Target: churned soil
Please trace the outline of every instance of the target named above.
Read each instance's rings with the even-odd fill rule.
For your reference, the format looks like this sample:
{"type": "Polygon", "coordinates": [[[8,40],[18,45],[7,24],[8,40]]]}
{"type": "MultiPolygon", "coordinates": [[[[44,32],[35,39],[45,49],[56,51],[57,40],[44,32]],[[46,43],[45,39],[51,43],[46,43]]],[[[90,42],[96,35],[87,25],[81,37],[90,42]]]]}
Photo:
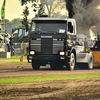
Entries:
{"type": "MultiPolygon", "coordinates": [[[[100,100],[100,77],[96,78],[79,79],[63,80],[57,80],[53,81],[39,82],[28,83],[14,84],[0,85],[0,100],[100,100]]],[[[73,71],[69,71],[65,68],[61,70],[51,70],[49,65],[45,66],[47,67],[41,66],[40,70],[33,70],[31,64],[10,64],[8,63],[13,61],[11,60],[6,60],[8,61],[0,60],[0,78],[11,77],[21,77],[28,76],[53,75],[61,75],[78,74],[95,73],[100,73],[100,68],[95,68],[92,70],[81,69],[76,69],[73,71]]],[[[17,60],[12,60],[15,61],[17,60]]]]}
{"type": "Polygon", "coordinates": [[[14,84],[4,85],[0,85],[0,100],[100,100],[100,78],[89,78],[87,79],[83,79],[67,80],[50,81],[44,82],[38,82],[30,83],[14,84]]]}

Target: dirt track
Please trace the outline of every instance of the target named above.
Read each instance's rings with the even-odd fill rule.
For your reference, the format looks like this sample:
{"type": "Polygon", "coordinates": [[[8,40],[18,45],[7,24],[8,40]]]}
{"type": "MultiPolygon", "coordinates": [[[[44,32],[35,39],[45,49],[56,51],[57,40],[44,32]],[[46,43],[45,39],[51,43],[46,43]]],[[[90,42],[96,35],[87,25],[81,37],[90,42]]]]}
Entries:
{"type": "Polygon", "coordinates": [[[18,100],[100,100],[99,97],[100,99],[100,78],[94,78],[96,79],[92,78],[94,79],[89,78],[91,79],[83,79],[73,80],[51,81],[46,82],[30,83],[24,84],[26,83],[21,84],[17,84],[3,85],[0,86],[0,100],[15,100],[13,99],[18,100]]]}
{"type": "Polygon", "coordinates": [[[76,69],[72,71],[65,70],[67,69],[65,68],[61,70],[51,70],[49,65],[45,66],[47,67],[42,66],[41,65],[40,70],[33,70],[31,64],[23,64],[25,65],[21,64],[3,64],[1,65],[0,66],[0,78],[5,77],[14,77],[29,76],[44,75],[63,75],[68,74],[66,75],[73,74],[79,74],[94,73],[100,73],[100,68],[95,68],[92,70],[82,69],[84,70],[80,69],[76,69]]]}
{"type": "MultiPolygon", "coordinates": [[[[45,82],[40,82],[28,83],[16,84],[4,85],[0,85],[0,100],[24,100],[22,99],[27,100],[100,100],[100,77],[98,78],[90,78],[86,79],[68,80],[51,81],[45,82]]],[[[64,68],[63,70],[51,70],[49,65],[48,64],[46,68],[42,66],[40,69],[41,70],[32,70],[31,64],[24,64],[26,65],[20,64],[6,64],[9,62],[4,63],[4,62],[0,60],[0,78],[5,77],[13,77],[28,76],[45,75],[55,75],[72,74],[77,74],[94,73],[100,73],[100,68],[96,68],[92,70],[84,70],[76,69],[73,71],[69,71],[64,68]]]]}

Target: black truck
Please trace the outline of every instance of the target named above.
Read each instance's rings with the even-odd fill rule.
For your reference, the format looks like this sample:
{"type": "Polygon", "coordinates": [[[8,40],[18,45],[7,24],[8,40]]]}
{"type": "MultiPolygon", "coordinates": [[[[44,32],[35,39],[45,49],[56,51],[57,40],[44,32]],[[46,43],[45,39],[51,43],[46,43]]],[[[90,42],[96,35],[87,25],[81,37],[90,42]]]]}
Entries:
{"type": "Polygon", "coordinates": [[[34,70],[38,70],[40,67],[41,66],[45,66],[46,64],[50,64],[51,69],[62,69],[64,65],[65,65],[68,70],[73,70],[78,63],[82,65],[81,66],[85,65],[86,68],[91,69],[93,68],[93,54],[90,52],[84,52],[84,47],[79,45],[76,45],[76,24],[75,19],[60,18],[44,17],[36,17],[38,18],[33,18],[31,23],[31,27],[29,33],[29,54],[27,57],[27,59],[30,64],[30,62],[32,63],[32,67],[34,70]]]}

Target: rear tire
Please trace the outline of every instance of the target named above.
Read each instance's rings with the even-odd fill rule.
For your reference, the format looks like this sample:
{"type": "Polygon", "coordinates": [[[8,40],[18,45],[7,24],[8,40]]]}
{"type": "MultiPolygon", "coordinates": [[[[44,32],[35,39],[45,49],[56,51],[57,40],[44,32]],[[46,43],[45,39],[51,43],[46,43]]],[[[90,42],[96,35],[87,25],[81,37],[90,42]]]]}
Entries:
{"type": "Polygon", "coordinates": [[[92,53],[89,54],[88,63],[83,63],[79,64],[79,68],[82,69],[87,69],[92,70],[93,68],[94,58],[92,53]]]}
{"type": "Polygon", "coordinates": [[[74,53],[71,53],[69,61],[66,65],[67,70],[72,70],[70,71],[74,70],[76,62],[75,59],[75,57],[74,53]]]}
{"type": "Polygon", "coordinates": [[[86,67],[90,70],[93,69],[94,58],[92,53],[90,53],[89,58],[88,66],[86,67]]]}
{"type": "Polygon", "coordinates": [[[32,67],[34,70],[38,70],[40,67],[39,61],[36,61],[32,60],[32,67]]]}

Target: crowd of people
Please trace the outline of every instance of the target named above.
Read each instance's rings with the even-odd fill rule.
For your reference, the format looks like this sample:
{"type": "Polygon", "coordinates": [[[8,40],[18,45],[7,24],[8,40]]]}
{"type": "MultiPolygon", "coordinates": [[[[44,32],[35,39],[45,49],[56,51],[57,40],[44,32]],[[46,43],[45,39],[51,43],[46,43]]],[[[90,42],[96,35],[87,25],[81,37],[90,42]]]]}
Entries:
{"type": "Polygon", "coordinates": [[[14,52],[13,41],[13,34],[11,34],[10,38],[8,38],[9,34],[7,34],[4,40],[5,40],[5,44],[6,44],[8,48],[8,52],[11,52],[11,56],[14,56],[14,52]]]}
{"type": "MultiPolygon", "coordinates": [[[[85,47],[86,49],[91,48],[98,48],[96,47],[100,48],[100,39],[99,37],[98,41],[96,37],[93,41],[92,38],[90,44],[87,40],[87,38],[84,39],[84,37],[79,44],[80,45],[85,47]]],[[[77,40],[76,38],[76,45],[78,41],[77,40]]]]}

